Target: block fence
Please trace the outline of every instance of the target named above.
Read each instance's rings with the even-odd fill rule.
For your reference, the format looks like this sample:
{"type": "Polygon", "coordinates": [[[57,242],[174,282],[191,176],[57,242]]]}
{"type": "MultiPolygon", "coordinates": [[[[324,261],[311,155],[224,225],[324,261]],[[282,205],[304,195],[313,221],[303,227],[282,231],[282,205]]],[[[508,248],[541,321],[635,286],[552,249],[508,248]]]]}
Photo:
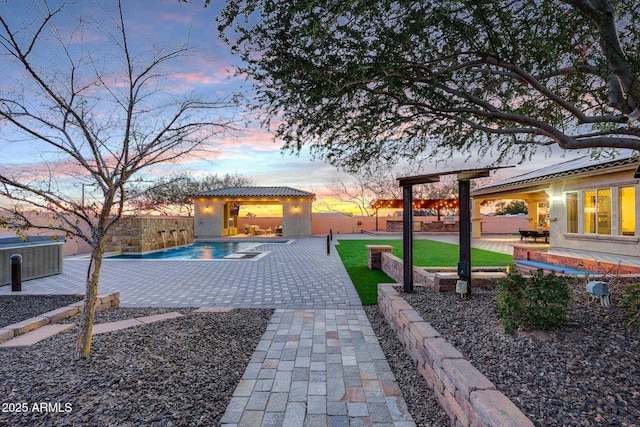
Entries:
{"type": "Polygon", "coordinates": [[[475,426],[486,426],[521,427],[534,426],[533,422],[524,415],[517,406],[502,393],[496,389],[495,385],[463,357],[461,353],[451,345],[405,301],[393,287],[399,284],[378,284],[378,303],[380,309],[415,363],[419,372],[434,391],[441,405],[452,421],[453,425],[466,427],[475,426]]]}

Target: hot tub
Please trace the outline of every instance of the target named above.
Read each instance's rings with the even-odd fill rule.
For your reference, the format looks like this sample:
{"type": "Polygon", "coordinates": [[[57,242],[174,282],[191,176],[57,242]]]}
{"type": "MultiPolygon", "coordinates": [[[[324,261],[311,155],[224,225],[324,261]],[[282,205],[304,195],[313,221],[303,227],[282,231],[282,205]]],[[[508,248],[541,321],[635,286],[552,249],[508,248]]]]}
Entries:
{"type": "Polygon", "coordinates": [[[18,254],[22,256],[22,266],[21,277],[23,281],[63,273],[63,245],[65,240],[63,236],[54,237],[50,236],[28,236],[25,242],[19,237],[0,237],[0,285],[6,285],[11,283],[11,255],[18,254]]]}

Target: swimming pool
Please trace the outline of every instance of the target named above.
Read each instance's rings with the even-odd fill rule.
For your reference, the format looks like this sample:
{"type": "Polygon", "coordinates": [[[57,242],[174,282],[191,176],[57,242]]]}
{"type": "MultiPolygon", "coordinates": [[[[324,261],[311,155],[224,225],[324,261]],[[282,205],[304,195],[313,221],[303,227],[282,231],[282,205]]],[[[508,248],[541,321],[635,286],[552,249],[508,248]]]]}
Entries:
{"type": "MultiPolygon", "coordinates": [[[[223,259],[228,256],[232,256],[237,253],[247,251],[265,243],[285,243],[280,241],[258,242],[252,242],[240,241],[236,242],[222,241],[216,242],[197,242],[191,245],[142,254],[125,254],[107,258],[116,260],[129,259],[160,260],[204,260],[223,259]]],[[[236,259],[243,259],[255,257],[255,252],[232,258],[236,259]]]]}

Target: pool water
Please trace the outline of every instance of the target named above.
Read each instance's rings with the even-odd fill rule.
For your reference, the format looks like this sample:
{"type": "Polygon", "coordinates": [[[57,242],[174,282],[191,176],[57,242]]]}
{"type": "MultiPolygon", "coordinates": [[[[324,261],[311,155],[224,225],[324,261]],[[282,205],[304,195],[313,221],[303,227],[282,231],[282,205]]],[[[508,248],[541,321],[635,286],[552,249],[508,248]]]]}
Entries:
{"type": "Polygon", "coordinates": [[[253,248],[264,242],[197,242],[192,245],[168,249],[160,251],[143,254],[139,254],[121,255],[108,258],[111,259],[139,259],[152,260],[156,259],[177,260],[202,260],[221,259],[228,255],[233,254],[239,251],[246,250],[253,248]]]}

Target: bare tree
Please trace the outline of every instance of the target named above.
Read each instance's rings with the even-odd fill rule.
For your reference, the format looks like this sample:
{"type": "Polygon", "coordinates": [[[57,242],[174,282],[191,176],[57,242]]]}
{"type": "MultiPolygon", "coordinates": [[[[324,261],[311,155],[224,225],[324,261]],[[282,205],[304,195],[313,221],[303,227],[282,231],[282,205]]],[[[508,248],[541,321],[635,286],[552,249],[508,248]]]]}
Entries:
{"type": "Polygon", "coordinates": [[[184,58],[192,49],[187,42],[168,50],[156,48],[145,52],[137,51],[128,35],[124,6],[120,0],[110,11],[107,5],[100,6],[100,16],[87,15],[88,3],[65,3],[54,9],[47,2],[35,1],[28,5],[5,2],[0,5],[0,50],[3,60],[4,85],[0,95],[0,119],[7,141],[1,141],[3,150],[16,150],[34,162],[16,167],[6,164],[0,170],[0,195],[13,200],[15,205],[4,210],[4,225],[16,228],[35,227],[63,232],[83,239],[93,247],[87,272],[84,306],[75,354],[85,358],[90,352],[93,323],[106,233],[123,212],[128,189],[134,176],[147,167],[174,160],[209,143],[214,135],[231,129],[231,122],[223,118],[224,102],[211,102],[175,94],[170,90],[167,66],[184,58]],[[54,220],[45,225],[32,223],[24,212],[27,207],[52,213],[54,220]],[[86,203],[71,195],[71,183],[91,185],[93,195],[100,194],[86,203]],[[91,50],[84,40],[88,35],[106,37],[108,49],[91,50]],[[76,26],[68,32],[69,16],[78,17],[76,26]]]}
{"type": "Polygon", "coordinates": [[[367,178],[360,175],[355,175],[337,174],[331,181],[327,188],[333,197],[344,203],[348,203],[354,205],[359,211],[361,216],[369,216],[372,202],[375,201],[375,195],[368,186],[367,178]]]}
{"type": "MultiPolygon", "coordinates": [[[[380,168],[384,167],[378,164],[379,168],[364,168],[361,172],[352,174],[340,173],[335,176],[327,187],[330,191],[332,196],[345,203],[349,203],[357,207],[361,215],[371,216],[371,206],[378,199],[403,199],[402,189],[397,182],[399,177],[418,173],[407,170],[397,173],[380,173],[380,168]]],[[[458,182],[453,177],[446,177],[440,182],[415,186],[413,191],[414,199],[454,199],[458,197],[458,182]]]]}
{"type": "Polygon", "coordinates": [[[402,188],[398,185],[397,176],[393,175],[387,175],[381,174],[367,170],[364,176],[367,181],[367,188],[374,194],[376,199],[402,199],[402,188]]]}
{"type": "Polygon", "coordinates": [[[236,173],[232,174],[227,173],[223,175],[211,174],[199,179],[188,173],[181,173],[157,180],[151,186],[139,192],[139,196],[130,202],[136,211],[155,212],[165,215],[193,215],[193,194],[202,191],[228,187],[239,187],[253,185],[254,181],[250,178],[236,173]]]}

